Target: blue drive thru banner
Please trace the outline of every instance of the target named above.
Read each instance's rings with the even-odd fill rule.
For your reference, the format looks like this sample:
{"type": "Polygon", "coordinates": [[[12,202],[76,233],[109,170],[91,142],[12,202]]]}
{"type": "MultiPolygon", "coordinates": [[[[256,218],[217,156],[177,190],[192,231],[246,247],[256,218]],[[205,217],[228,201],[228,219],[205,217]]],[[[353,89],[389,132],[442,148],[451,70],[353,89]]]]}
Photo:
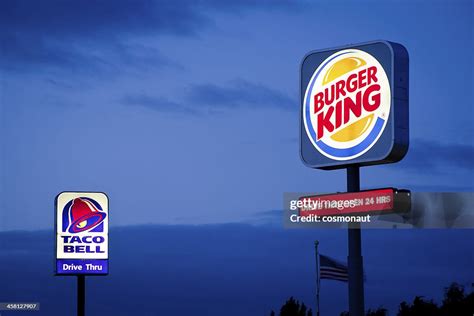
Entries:
{"type": "Polygon", "coordinates": [[[98,192],[62,192],[56,198],[56,265],[55,269],[57,275],[104,275],[108,274],[108,228],[109,208],[108,198],[106,194],[98,192]]]}

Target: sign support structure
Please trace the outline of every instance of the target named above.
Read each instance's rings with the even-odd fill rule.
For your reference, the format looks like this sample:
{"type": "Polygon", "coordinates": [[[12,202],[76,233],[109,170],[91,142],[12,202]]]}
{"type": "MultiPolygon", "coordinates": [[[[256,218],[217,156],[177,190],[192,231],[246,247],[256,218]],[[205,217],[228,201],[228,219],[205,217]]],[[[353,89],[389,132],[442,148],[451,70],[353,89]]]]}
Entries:
{"type": "Polygon", "coordinates": [[[314,243],[315,247],[315,251],[316,269],[316,307],[317,311],[316,312],[316,316],[320,316],[320,274],[319,259],[319,255],[318,248],[319,242],[317,239],[314,243]]]}
{"type": "MultiPolygon", "coordinates": [[[[364,296],[363,263],[361,240],[361,230],[360,223],[348,223],[348,264],[349,282],[348,286],[349,294],[349,316],[365,316],[364,296]]],[[[347,166],[347,192],[356,192],[360,191],[360,170],[359,166],[347,166]]]]}
{"type": "Polygon", "coordinates": [[[85,316],[85,275],[78,275],[77,278],[77,316],[85,316]]]}
{"type": "MultiPolygon", "coordinates": [[[[301,63],[300,80],[301,104],[300,127],[300,155],[303,162],[307,167],[326,170],[347,169],[347,192],[360,192],[360,167],[381,164],[400,162],[408,151],[409,141],[409,58],[407,49],[401,44],[383,40],[369,42],[308,52],[301,63]]],[[[350,222],[348,226],[348,261],[349,282],[348,287],[350,316],[365,316],[364,297],[364,280],[360,222],[350,222]]],[[[394,211],[395,204],[393,196],[387,204],[393,206],[387,210],[394,211]]],[[[360,209],[361,212],[372,210],[368,206],[366,210],[360,209]]],[[[326,213],[335,208],[325,208],[326,213]]],[[[378,206],[370,203],[371,208],[378,206]]]]}
{"type": "Polygon", "coordinates": [[[57,195],[55,202],[56,259],[55,266],[55,276],[75,276],[77,281],[77,316],[85,316],[86,286],[86,275],[104,276],[108,274],[108,247],[109,199],[105,193],[101,192],[64,191],[57,195]]]}

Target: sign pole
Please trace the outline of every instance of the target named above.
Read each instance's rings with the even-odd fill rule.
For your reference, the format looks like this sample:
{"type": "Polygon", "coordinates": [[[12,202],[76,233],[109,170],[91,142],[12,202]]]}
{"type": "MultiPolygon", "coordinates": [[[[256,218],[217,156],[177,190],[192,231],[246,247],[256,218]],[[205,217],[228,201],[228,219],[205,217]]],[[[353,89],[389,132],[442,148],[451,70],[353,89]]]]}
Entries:
{"type": "Polygon", "coordinates": [[[319,258],[319,254],[318,249],[319,241],[315,241],[315,249],[316,269],[316,308],[317,312],[316,316],[320,316],[320,275],[319,258]]]}
{"type": "Polygon", "coordinates": [[[85,276],[83,275],[78,275],[77,278],[77,316],[85,316],[85,276]]]}
{"type": "Polygon", "coordinates": [[[55,200],[56,260],[55,275],[63,275],[76,276],[77,316],[85,316],[86,284],[86,275],[108,275],[108,247],[109,200],[106,194],[101,192],[64,191],[57,195],[55,200]]]}
{"type": "MultiPolygon", "coordinates": [[[[363,267],[363,261],[361,247],[361,232],[360,223],[349,223],[348,228],[348,261],[349,283],[348,285],[349,289],[349,316],[364,316],[365,312],[364,301],[363,267]]],[[[356,192],[360,191],[360,179],[359,166],[349,166],[347,169],[347,192],[356,192]]]]}

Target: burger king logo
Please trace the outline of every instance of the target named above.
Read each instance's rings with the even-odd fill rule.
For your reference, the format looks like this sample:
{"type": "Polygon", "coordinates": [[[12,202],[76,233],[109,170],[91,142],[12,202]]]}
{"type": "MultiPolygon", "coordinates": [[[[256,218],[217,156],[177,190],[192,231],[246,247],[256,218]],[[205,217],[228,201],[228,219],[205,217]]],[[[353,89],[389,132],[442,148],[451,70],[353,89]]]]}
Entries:
{"type": "Polygon", "coordinates": [[[322,62],[311,77],[305,93],[303,107],[303,119],[306,132],[313,145],[322,155],[335,160],[349,160],[360,156],[372,148],[384,131],[390,113],[391,103],[391,93],[389,81],[384,69],[378,61],[369,53],[356,49],[347,49],[334,53],[322,62]]]}

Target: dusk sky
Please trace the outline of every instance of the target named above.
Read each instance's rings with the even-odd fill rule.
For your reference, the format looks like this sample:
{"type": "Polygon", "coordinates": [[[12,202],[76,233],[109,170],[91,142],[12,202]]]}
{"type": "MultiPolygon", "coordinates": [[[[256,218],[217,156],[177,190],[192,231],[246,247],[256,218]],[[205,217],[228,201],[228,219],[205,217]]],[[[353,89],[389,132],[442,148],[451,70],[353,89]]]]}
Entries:
{"type": "MultiPolygon", "coordinates": [[[[345,171],[313,170],[304,166],[299,155],[299,72],[302,59],[309,51],[381,39],[402,43],[410,55],[410,146],[407,156],[400,163],[361,168],[361,188],[397,187],[414,191],[465,192],[474,191],[473,30],[473,1],[452,0],[436,1],[161,1],[144,0],[86,1],[55,1],[1,0],[0,11],[0,259],[12,260],[0,266],[0,275],[39,277],[28,289],[19,283],[8,290],[0,288],[0,299],[39,300],[45,304],[45,314],[54,309],[37,285],[44,281],[52,285],[44,293],[62,293],[64,279],[53,278],[48,260],[54,258],[48,235],[54,228],[54,197],[62,191],[104,191],[110,198],[110,229],[118,238],[111,237],[111,276],[105,280],[118,291],[127,291],[131,283],[117,277],[129,273],[127,249],[132,249],[139,260],[167,260],[148,280],[143,266],[135,267],[147,288],[160,278],[173,289],[159,297],[171,297],[174,305],[181,289],[201,290],[189,286],[194,274],[174,281],[171,276],[180,275],[179,263],[185,262],[186,271],[199,270],[212,281],[206,294],[219,301],[219,292],[245,301],[251,296],[258,299],[240,307],[236,315],[266,315],[293,294],[313,305],[313,240],[319,238],[324,252],[343,260],[347,254],[347,230],[286,230],[282,225],[284,192],[333,192],[346,190],[345,171]],[[221,255],[232,280],[216,264],[221,255]],[[144,241],[135,249],[127,235],[144,241]],[[190,239],[201,246],[198,251],[185,243],[190,239]],[[242,284],[232,287],[229,282],[244,277],[242,284]],[[43,240],[37,250],[31,240],[43,240]],[[267,296],[260,294],[267,288],[275,289],[267,296]],[[270,265],[268,275],[258,274],[270,265]],[[299,275],[290,273],[302,265],[299,275]],[[39,265],[26,265],[38,259],[39,265]]],[[[453,281],[473,283],[474,230],[375,230],[363,233],[364,255],[370,283],[366,284],[368,302],[374,307],[387,295],[392,311],[402,299],[425,293],[429,298],[442,293],[442,287],[453,281]],[[390,291],[383,292],[386,282],[394,282],[390,291]],[[414,287],[408,286],[416,278],[420,280],[414,287]]],[[[325,293],[327,315],[346,307],[346,290],[343,284],[328,284],[325,293]]],[[[183,303],[180,315],[189,315],[183,303]]],[[[204,311],[195,315],[215,315],[204,311]]]]}
{"type": "Polygon", "coordinates": [[[388,2],[324,1],[314,4],[310,1],[237,1],[233,2],[207,1],[2,1],[0,10],[1,76],[2,207],[0,226],[1,230],[49,228],[53,222],[53,198],[62,190],[95,190],[108,192],[111,202],[111,226],[148,223],[199,224],[205,223],[250,222],[261,212],[282,208],[282,192],[329,192],[345,190],[344,171],[311,171],[300,162],[298,145],[299,111],[298,91],[300,61],[311,50],[379,39],[386,39],[404,44],[410,53],[410,150],[405,160],[397,164],[362,169],[362,187],[392,186],[427,191],[470,191],[473,187],[472,61],[473,31],[471,1],[404,1],[388,2]]]}

